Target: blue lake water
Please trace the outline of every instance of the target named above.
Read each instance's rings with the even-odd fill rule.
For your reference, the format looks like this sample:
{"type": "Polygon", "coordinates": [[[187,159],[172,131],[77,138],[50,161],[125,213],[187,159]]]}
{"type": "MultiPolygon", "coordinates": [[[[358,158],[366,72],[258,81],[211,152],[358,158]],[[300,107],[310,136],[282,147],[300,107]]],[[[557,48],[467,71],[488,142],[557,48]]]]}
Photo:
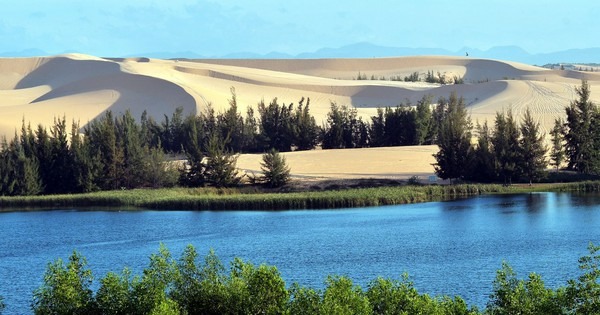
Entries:
{"type": "Polygon", "coordinates": [[[470,304],[485,307],[496,271],[504,260],[508,261],[522,279],[530,272],[539,272],[548,285],[557,286],[579,275],[577,259],[586,254],[589,241],[600,245],[600,194],[535,193],[503,196],[486,196],[454,201],[369,208],[270,212],[244,211],[215,212],[207,211],[89,211],[66,210],[0,213],[0,295],[4,296],[7,307],[5,314],[30,313],[29,306],[33,290],[40,285],[47,264],[60,257],[66,260],[75,248],[86,257],[97,281],[109,271],[121,271],[126,265],[138,273],[147,266],[149,255],[157,252],[162,241],[177,258],[187,244],[193,244],[203,257],[211,247],[226,265],[236,256],[258,263],[276,265],[289,285],[293,282],[320,288],[328,274],[347,275],[363,287],[377,276],[398,278],[407,271],[420,293],[460,295],[470,304]]]}

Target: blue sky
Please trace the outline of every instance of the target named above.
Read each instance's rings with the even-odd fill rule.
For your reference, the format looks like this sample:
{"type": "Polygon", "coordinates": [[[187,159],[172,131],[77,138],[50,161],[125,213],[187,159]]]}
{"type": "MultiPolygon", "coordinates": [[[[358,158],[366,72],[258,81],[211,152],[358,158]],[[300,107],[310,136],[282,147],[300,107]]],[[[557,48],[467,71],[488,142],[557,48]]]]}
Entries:
{"type": "Polygon", "coordinates": [[[485,50],[495,46],[517,45],[531,53],[543,53],[575,48],[600,47],[600,4],[590,0],[502,1],[383,0],[357,1],[290,0],[286,1],[262,0],[249,1],[171,0],[104,0],[92,1],[70,0],[8,0],[11,5],[3,5],[0,15],[0,52],[39,49],[51,54],[67,52],[75,52],[114,57],[153,52],[182,52],[189,51],[206,56],[215,56],[238,52],[250,52],[264,54],[275,51],[294,55],[327,47],[339,47],[359,42],[367,42],[381,46],[443,48],[454,51],[466,47],[485,50]]]}

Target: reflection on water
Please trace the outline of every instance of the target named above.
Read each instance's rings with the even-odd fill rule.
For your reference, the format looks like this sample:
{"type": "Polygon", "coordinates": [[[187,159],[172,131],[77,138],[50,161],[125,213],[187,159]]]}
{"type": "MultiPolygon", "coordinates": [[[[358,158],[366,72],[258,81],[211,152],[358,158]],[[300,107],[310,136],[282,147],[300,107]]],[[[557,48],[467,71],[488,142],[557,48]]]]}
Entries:
{"type": "Polygon", "coordinates": [[[312,211],[248,212],[151,211],[121,212],[97,211],[66,211],[11,213],[0,213],[0,292],[8,305],[7,314],[28,312],[32,291],[40,284],[46,264],[59,257],[66,258],[75,248],[86,256],[97,280],[109,271],[119,271],[126,265],[138,273],[147,265],[149,255],[157,251],[163,241],[177,258],[187,244],[194,244],[201,254],[213,248],[225,264],[237,255],[259,264],[265,262],[277,266],[289,285],[294,282],[321,288],[328,274],[346,274],[363,286],[377,276],[400,278],[402,273],[408,272],[420,291],[435,294],[461,295],[470,303],[485,306],[495,273],[503,260],[510,262],[521,278],[531,272],[539,272],[548,285],[556,286],[577,275],[577,258],[585,254],[589,241],[600,243],[600,196],[596,194],[535,193],[531,194],[488,196],[451,201],[374,208],[312,211]]]}

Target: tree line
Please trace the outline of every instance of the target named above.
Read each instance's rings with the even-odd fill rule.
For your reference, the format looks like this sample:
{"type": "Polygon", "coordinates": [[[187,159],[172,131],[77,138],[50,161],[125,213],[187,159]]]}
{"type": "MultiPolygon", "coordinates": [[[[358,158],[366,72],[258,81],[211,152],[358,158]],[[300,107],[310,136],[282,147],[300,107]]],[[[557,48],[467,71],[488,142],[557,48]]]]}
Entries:
{"type": "MultiPolygon", "coordinates": [[[[210,105],[203,113],[184,116],[182,107],[159,122],[144,112],[137,121],[128,110],[119,116],[108,111],[82,128],[74,121],[69,128],[64,118],[57,118],[49,129],[41,125],[34,129],[24,119],[20,130],[10,142],[3,138],[0,142],[0,195],[27,195],[73,193],[144,187],[196,186],[211,185],[219,187],[237,185],[242,179],[236,168],[236,152],[266,152],[271,155],[294,150],[310,150],[321,144],[322,149],[429,144],[435,142],[437,110],[431,110],[429,98],[422,98],[415,107],[405,103],[395,108],[378,109],[376,116],[371,117],[371,123],[363,121],[354,108],[332,103],[326,121],[319,127],[310,112],[310,99],[301,99],[297,105],[280,103],[275,98],[268,104],[263,101],[258,103],[256,113],[253,107],[248,107],[245,117],[239,113],[236,94],[233,88],[229,109],[217,114],[210,105]],[[183,164],[168,162],[169,153],[186,157],[183,164]]],[[[289,170],[280,156],[269,156],[265,164],[268,178],[249,178],[253,182],[263,180],[272,186],[282,186],[289,178],[289,170]]]]}
{"type": "MultiPolygon", "coordinates": [[[[236,94],[233,88],[229,109],[217,114],[211,106],[197,114],[184,116],[182,107],[159,122],[144,112],[138,122],[128,111],[118,116],[109,111],[82,128],[73,121],[70,131],[64,118],[57,118],[50,130],[40,125],[34,130],[24,120],[20,132],[10,141],[0,139],[0,195],[25,195],[71,193],[144,187],[196,186],[211,185],[220,187],[238,185],[243,179],[236,169],[236,154],[244,152],[269,152],[273,154],[295,150],[311,150],[319,145],[324,149],[332,149],[437,144],[440,149],[436,156],[435,170],[438,177],[483,182],[539,181],[544,175],[548,163],[558,168],[565,161],[568,168],[584,174],[600,174],[600,111],[589,99],[589,85],[584,80],[577,92],[579,97],[566,108],[566,121],[557,118],[551,134],[550,162],[545,157],[547,149],[537,123],[528,109],[519,125],[510,110],[497,114],[493,126],[484,123],[473,127],[465,107],[464,99],[453,93],[447,98],[440,98],[433,107],[431,97],[425,96],[414,105],[406,101],[395,107],[379,108],[369,121],[363,120],[354,108],[333,103],[321,127],[310,113],[310,99],[301,99],[297,105],[279,103],[276,98],[269,103],[259,102],[256,109],[248,107],[245,117],[239,113],[236,94]],[[169,153],[185,156],[185,162],[180,164],[167,162],[169,153]],[[476,136],[478,143],[471,143],[476,136]]],[[[278,155],[276,169],[288,171],[283,178],[289,178],[289,169],[278,155]]],[[[263,180],[275,185],[266,178],[248,178],[252,182],[263,180]]],[[[286,180],[278,182],[277,186],[285,184],[286,180]]]]}
{"type": "Polygon", "coordinates": [[[497,113],[492,128],[485,122],[473,127],[465,107],[464,100],[452,94],[443,112],[443,116],[438,132],[438,145],[440,149],[435,155],[436,161],[434,167],[437,175],[444,179],[457,179],[481,182],[501,182],[508,184],[517,181],[533,182],[541,180],[546,175],[546,169],[549,164],[555,167],[557,171],[565,162],[567,169],[586,175],[600,175],[600,110],[590,100],[590,91],[588,83],[584,79],[580,87],[575,88],[578,98],[565,108],[566,121],[561,118],[557,118],[550,133],[551,141],[550,149],[545,144],[545,135],[540,132],[539,122],[536,122],[529,108],[525,112],[519,125],[510,110],[497,113]],[[471,143],[474,135],[477,139],[477,144],[471,143]]]}
{"type": "Polygon", "coordinates": [[[257,266],[236,257],[227,269],[212,250],[201,260],[192,244],[186,248],[179,259],[175,259],[162,244],[158,253],[151,255],[149,264],[139,276],[126,268],[120,273],[110,272],[100,279],[98,288],[94,293],[92,286],[94,278],[85,258],[77,252],[73,252],[66,263],[59,259],[47,266],[42,283],[33,293],[32,309],[35,314],[272,314],[444,314],[452,315],[469,314],[598,314],[600,310],[600,269],[600,247],[589,244],[589,255],[579,258],[580,276],[555,289],[548,288],[540,275],[532,273],[525,279],[519,279],[511,267],[506,263],[497,271],[488,303],[482,311],[475,307],[469,307],[461,297],[435,296],[419,293],[406,274],[400,280],[379,278],[373,280],[363,289],[346,276],[328,276],[323,289],[316,289],[295,283],[287,287],[276,266],[262,265],[257,266]]]}

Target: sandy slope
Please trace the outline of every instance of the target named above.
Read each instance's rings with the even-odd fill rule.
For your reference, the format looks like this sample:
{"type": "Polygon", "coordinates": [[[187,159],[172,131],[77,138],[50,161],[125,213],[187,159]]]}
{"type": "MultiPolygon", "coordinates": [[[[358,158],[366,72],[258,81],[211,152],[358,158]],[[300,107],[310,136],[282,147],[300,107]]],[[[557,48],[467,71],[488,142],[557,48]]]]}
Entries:
{"type": "MultiPolygon", "coordinates": [[[[292,178],[313,180],[336,179],[363,178],[407,179],[413,176],[418,176],[420,180],[427,181],[429,176],[434,174],[431,164],[436,162],[432,155],[437,151],[437,146],[408,146],[404,147],[370,148],[362,149],[315,150],[311,151],[282,153],[291,169],[292,178]]],[[[262,155],[258,154],[246,154],[239,156],[237,166],[247,174],[260,175],[262,155]]]]}
{"type": "MultiPolygon", "coordinates": [[[[227,108],[231,86],[236,88],[241,112],[248,106],[255,106],[262,98],[267,102],[276,97],[285,104],[296,103],[302,96],[311,98],[311,111],[319,123],[324,121],[331,102],[355,106],[365,120],[380,106],[394,106],[407,100],[414,103],[425,95],[433,95],[435,100],[455,92],[464,97],[474,121],[492,121],[496,111],[511,108],[518,117],[529,106],[547,133],[555,117],[564,115],[564,109],[575,96],[574,89],[584,77],[592,85],[592,99],[600,104],[600,73],[550,70],[512,62],[459,57],[414,57],[358,59],[280,60],[158,60],[145,58],[109,59],[77,54],[32,58],[0,58],[0,135],[12,136],[20,126],[23,118],[35,125],[39,123],[50,127],[55,116],[66,116],[69,121],[75,119],[84,124],[109,109],[118,113],[130,109],[137,118],[145,110],[159,120],[181,106],[186,114],[204,110],[209,103],[218,111],[227,108]],[[423,78],[428,71],[444,74],[449,78],[456,76],[464,78],[466,84],[446,85],[375,80],[352,80],[360,73],[377,77],[406,76],[417,71],[423,78]]],[[[392,156],[397,152],[381,149],[290,153],[289,159],[298,173],[308,176],[366,176],[370,174],[412,174],[430,169],[431,148],[414,163],[428,161],[422,166],[393,164],[383,166],[390,161],[409,159],[392,156]],[[325,163],[330,160],[340,162],[332,166],[325,163]],[[368,154],[367,163],[362,159],[362,154],[368,154]],[[383,159],[374,164],[373,159],[383,159]]],[[[239,166],[256,170],[257,166],[247,166],[241,157],[239,166]]],[[[419,156],[419,150],[405,149],[412,156],[419,156]]]]}

